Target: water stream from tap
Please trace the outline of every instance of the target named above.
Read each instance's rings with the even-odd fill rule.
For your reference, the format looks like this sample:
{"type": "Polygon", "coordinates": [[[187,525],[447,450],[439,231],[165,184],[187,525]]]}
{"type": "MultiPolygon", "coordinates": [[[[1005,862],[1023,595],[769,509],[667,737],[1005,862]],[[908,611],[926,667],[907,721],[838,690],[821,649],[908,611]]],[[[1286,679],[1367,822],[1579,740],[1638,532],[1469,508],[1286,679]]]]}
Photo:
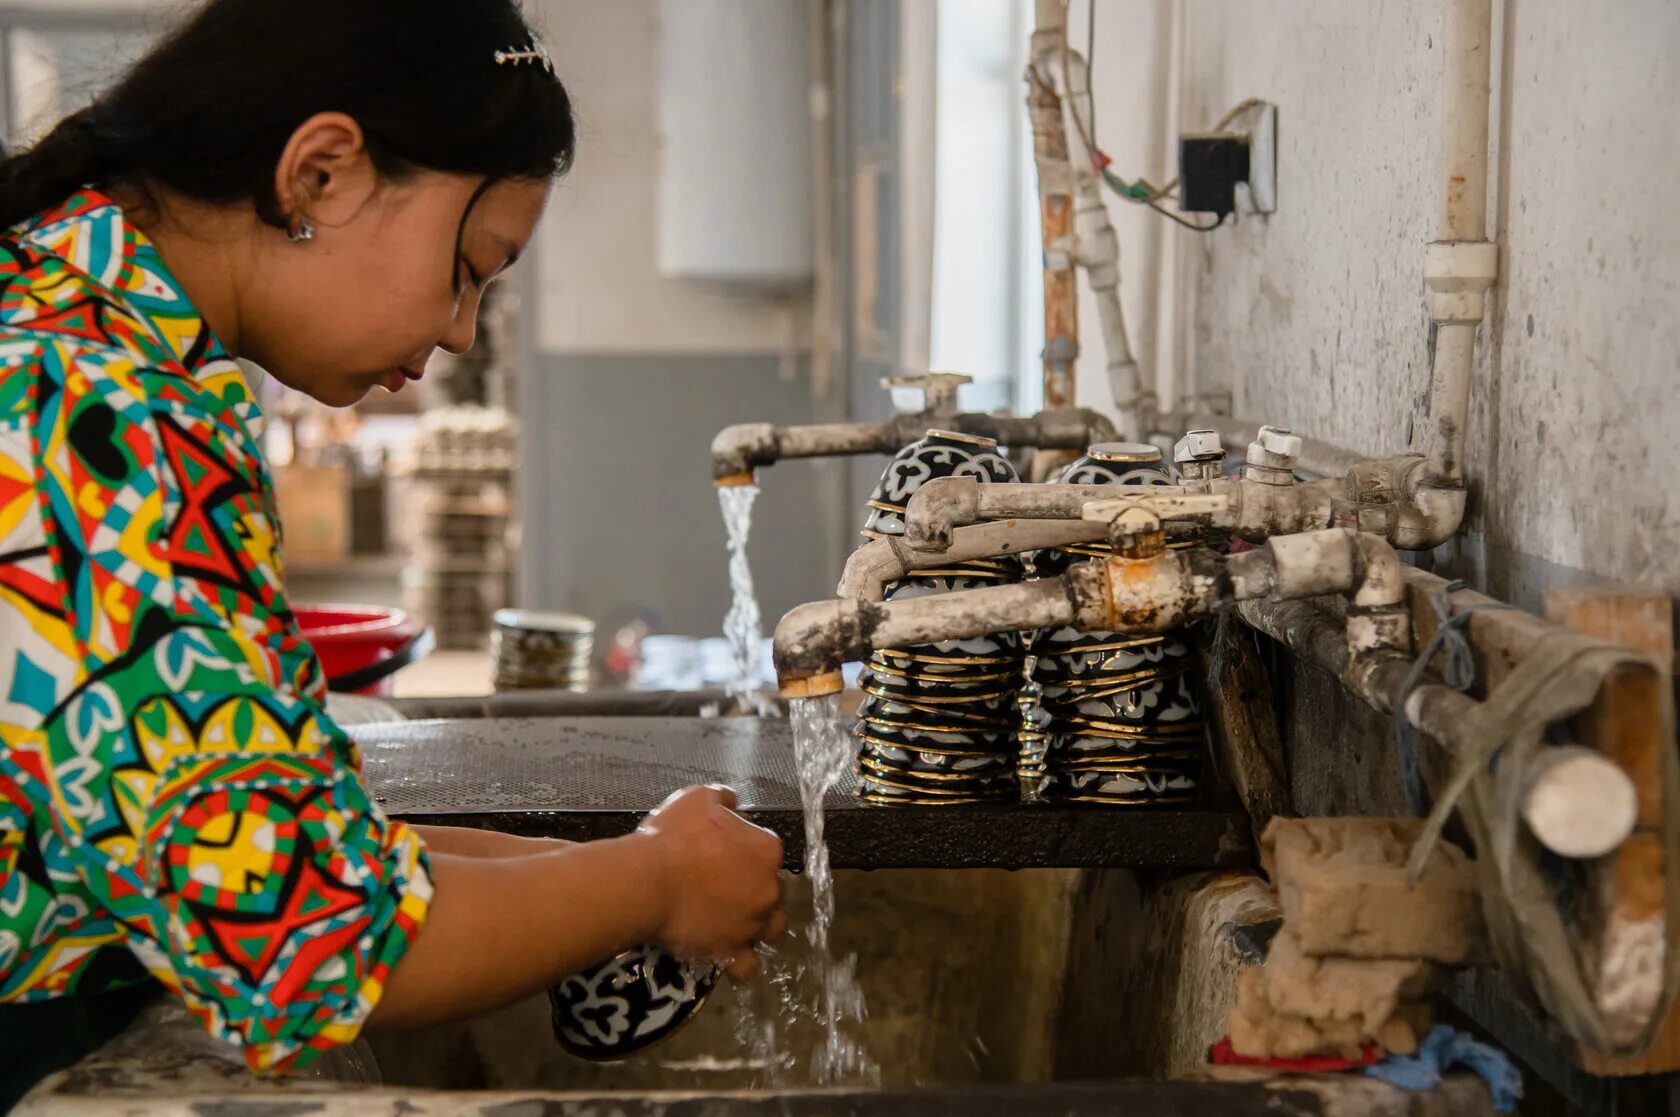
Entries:
{"type": "Polygon", "coordinates": [[[818,1086],[879,1084],[881,1070],[849,1027],[862,1021],[866,1010],[863,994],[856,980],[856,955],[835,959],[828,939],[835,909],[832,872],[825,837],[824,798],[841,778],[851,760],[852,742],[841,715],[840,694],[793,700],[790,711],[805,830],[805,871],[812,891],[813,919],[806,932],[811,950],[810,968],[821,987],[820,1013],[824,1038],[812,1055],[812,1074],[818,1086]]]}
{"type": "Polygon", "coordinates": [[[747,553],[754,504],[761,490],[755,485],[719,487],[717,491],[727,537],[728,565],[732,602],[724,620],[724,634],[730,645],[735,671],[727,692],[737,710],[767,717],[774,709],[762,693],[757,680],[757,660],[761,638],[761,617],[747,553]]]}

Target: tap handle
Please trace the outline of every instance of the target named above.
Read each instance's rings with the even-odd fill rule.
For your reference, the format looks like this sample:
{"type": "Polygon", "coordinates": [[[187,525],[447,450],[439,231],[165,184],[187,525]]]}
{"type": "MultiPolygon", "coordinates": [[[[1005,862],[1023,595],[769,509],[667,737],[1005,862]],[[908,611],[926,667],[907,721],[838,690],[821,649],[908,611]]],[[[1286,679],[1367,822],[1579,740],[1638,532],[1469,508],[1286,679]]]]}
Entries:
{"type": "Polygon", "coordinates": [[[1229,499],[1222,495],[1146,495],[1141,493],[1134,497],[1089,501],[1082,505],[1081,520],[1105,523],[1118,555],[1127,559],[1154,559],[1165,552],[1166,543],[1161,522],[1167,519],[1184,519],[1210,515],[1225,510],[1229,499]]]}
{"type": "Polygon", "coordinates": [[[882,387],[888,389],[915,389],[923,392],[923,411],[931,413],[954,409],[959,387],[973,382],[973,376],[950,372],[928,372],[886,378],[881,381],[882,387]]]}
{"type": "Polygon", "coordinates": [[[1127,522],[1159,524],[1163,519],[1186,519],[1214,514],[1226,510],[1230,500],[1224,495],[1181,494],[1141,495],[1137,496],[1086,502],[1082,507],[1081,519],[1115,525],[1127,522]]]}

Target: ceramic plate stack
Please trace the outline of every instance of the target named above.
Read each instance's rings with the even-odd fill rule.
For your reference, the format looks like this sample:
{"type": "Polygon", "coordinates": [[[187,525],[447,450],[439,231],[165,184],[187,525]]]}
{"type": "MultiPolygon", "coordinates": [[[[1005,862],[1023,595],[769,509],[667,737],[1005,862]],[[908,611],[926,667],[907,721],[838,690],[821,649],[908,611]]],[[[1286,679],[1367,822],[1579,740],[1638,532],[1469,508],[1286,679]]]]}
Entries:
{"type": "MultiPolygon", "coordinates": [[[[1042,797],[1053,802],[1156,805],[1187,803],[1196,799],[1204,752],[1204,733],[1199,711],[1195,651],[1178,633],[1143,637],[1065,629],[1040,631],[1034,639],[1034,672],[1046,736],[1042,797]]],[[[1094,446],[1058,478],[1058,483],[1093,485],[1165,485],[1173,483],[1155,446],[1115,443],[1094,446]]],[[[1075,563],[1110,554],[1105,544],[1038,553],[1035,565],[1044,576],[1059,574],[1075,563]]]]}
{"type": "MultiPolygon", "coordinates": [[[[1022,681],[1023,645],[1017,633],[876,652],[858,680],[865,695],[858,724],[860,797],[875,803],[961,804],[1014,798],[1018,793],[1014,760],[1017,694],[1022,681]]],[[[1016,472],[990,439],[930,430],[925,437],[896,454],[873,494],[864,534],[871,538],[903,534],[906,502],[927,480],[951,476],[973,476],[990,483],[1017,482],[1016,472]]],[[[984,560],[916,571],[887,588],[887,601],[1004,584],[1019,580],[1020,568],[1013,560],[984,560]]]]}
{"type": "Polygon", "coordinates": [[[504,608],[494,613],[491,638],[496,690],[539,689],[560,689],[578,691],[587,690],[594,642],[594,622],[581,616],[504,608]]]}

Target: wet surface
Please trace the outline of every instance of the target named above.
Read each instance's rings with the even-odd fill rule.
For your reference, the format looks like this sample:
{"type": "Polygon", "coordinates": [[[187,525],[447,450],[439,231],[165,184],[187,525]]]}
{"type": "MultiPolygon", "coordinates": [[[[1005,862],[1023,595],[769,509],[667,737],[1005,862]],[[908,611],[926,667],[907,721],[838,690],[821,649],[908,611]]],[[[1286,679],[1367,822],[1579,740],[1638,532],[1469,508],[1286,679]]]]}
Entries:
{"type": "MultiPolygon", "coordinates": [[[[786,720],[662,718],[557,718],[414,722],[358,727],[353,734],[364,753],[367,782],[388,813],[417,822],[476,826],[522,834],[585,840],[625,833],[672,792],[693,784],[723,783],[737,790],[743,813],[784,837],[787,867],[799,868],[803,857],[803,825],[791,730],[786,720]]],[[[1197,869],[1251,865],[1252,853],[1243,816],[1209,810],[1027,804],[877,807],[855,799],[856,777],[848,770],[827,797],[827,835],[835,868],[1107,867],[1197,869]]]]}

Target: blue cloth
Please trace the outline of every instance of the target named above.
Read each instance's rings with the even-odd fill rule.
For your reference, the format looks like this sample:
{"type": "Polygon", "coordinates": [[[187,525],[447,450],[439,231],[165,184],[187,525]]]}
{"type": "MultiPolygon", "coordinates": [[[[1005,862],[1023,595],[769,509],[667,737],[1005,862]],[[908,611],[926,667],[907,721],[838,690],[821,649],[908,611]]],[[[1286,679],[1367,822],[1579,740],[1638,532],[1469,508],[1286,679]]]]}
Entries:
{"type": "Polygon", "coordinates": [[[1501,1112],[1513,1112],[1523,1093],[1521,1075],[1509,1058],[1500,1050],[1477,1040],[1467,1033],[1446,1025],[1436,1025],[1413,1056],[1392,1056],[1384,1061],[1366,1068],[1365,1074],[1404,1089],[1426,1092],[1438,1085],[1444,1072],[1459,1064],[1477,1073],[1488,1085],[1496,1107],[1501,1112]]]}

